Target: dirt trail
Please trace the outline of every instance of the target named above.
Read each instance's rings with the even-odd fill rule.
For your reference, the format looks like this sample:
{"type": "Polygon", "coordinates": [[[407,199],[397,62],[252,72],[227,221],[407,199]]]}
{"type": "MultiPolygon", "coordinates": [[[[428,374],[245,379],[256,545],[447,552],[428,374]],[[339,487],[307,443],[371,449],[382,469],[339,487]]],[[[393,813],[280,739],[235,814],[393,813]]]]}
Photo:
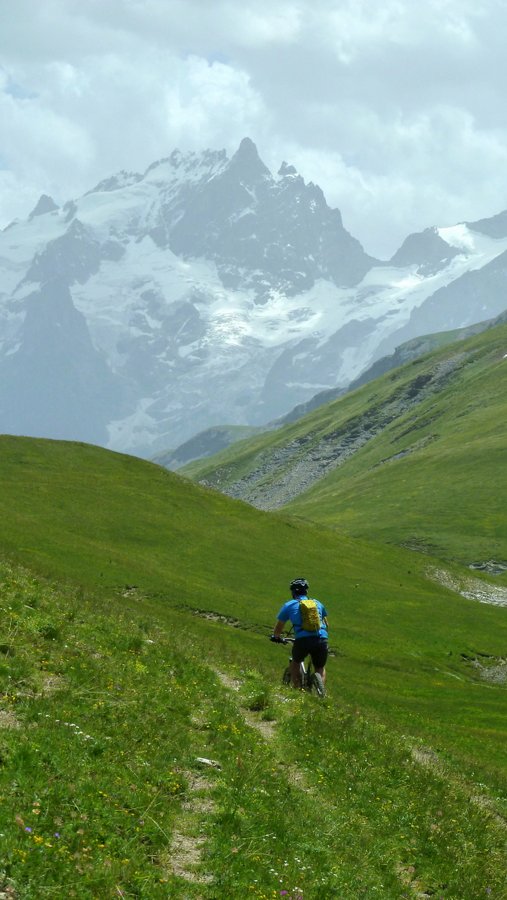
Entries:
{"type": "MultiPolygon", "coordinates": [[[[170,843],[161,860],[162,866],[167,872],[184,880],[190,885],[210,885],[213,881],[212,874],[203,872],[203,855],[207,839],[206,834],[209,823],[209,818],[216,806],[212,796],[213,782],[203,767],[207,760],[196,760],[196,764],[201,766],[202,771],[181,772],[187,783],[187,795],[182,804],[179,822],[172,835],[170,843]]],[[[257,731],[265,742],[273,740],[276,729],[276,723],[262,719],[259,714],[249,710],[242,709],[238,703],[237,708],[247,725],[257,731]]],[[[215,674],[227,692],[237,696],[242,685],[242,681],[222,671],[214,670],[215,674]]],[[[286,777],[293,784],[303,789],[303,774],[294,771],[292,766],[286,769],[286,777]]],[[[200,727],[203,714],[203,710],[194,713],[194,725],[200,727]]]]}
{"type": "Polygon", "coordinates": [[[170,869],[174,875],[192,883],[203,884],[212,882],[212,876],[207,874],[198,873],[194,870],[201,864],[202,850],[206,840],[205,836],[191,836],[181,832],[175,831],[172,836],[171,850],[167,857],[170,862],[170,869]]]}
{"type": "MultiPolygon", "coordinates": [[[[241,709],[241,714],[248,725],[258,731],[264,739],[268,741],[272,739],[275,733],[276,727],[276,723],[273,721],[262,719],[259,715],[252,711],[245,709],[241,709]]],[[[241,686],[241,682],[237,679],[230,676],[220,671],[214,670],[217,676],[225,688],[234,692],[238,692],[241,686]]]]}
{"type": "MultiPolygon", "coordinates": [[[[275,721],[262,719],[259,714],[253,711],[240,708],[240,713],[248,726],[256,730],[266,742],[270,742],[274,739],[277,729],[277,722],[275,721]]],[[[284,759],[283,764],[284,774],[288,783],[292,786],[304,791],[310,790],[305,775],[298,767],[284,759]]],[[[236,692],[240,691],[241,681],[215,669],[216,674],[226,689],[236,692]]],[[[285,694],[275,692],[275,697],[277,702],[282,703],[286,702],[288,698],[285,694]]]]}
{"type": "Polygon", "coordinates": [[[21,727],[21,722],[17,718],[14,712],[10,710],[6,709],[0,709],[0,729],[17,729],[21,727]]]}
{"type": "Polygon", "coordinates": [[[167,872],[184,880],[191,884],[210,884],[213,880],[213,875],[202,871],[202,862],[203,852],[206,842],[207,819],[216,806],[210,794],[213,783],[203,774],[192,772],[183,772],[187,782],[187,795],[182,804],[181,815],[177,828],[173,831],[169,845],[160,861],[162,866],[167,872]]]}

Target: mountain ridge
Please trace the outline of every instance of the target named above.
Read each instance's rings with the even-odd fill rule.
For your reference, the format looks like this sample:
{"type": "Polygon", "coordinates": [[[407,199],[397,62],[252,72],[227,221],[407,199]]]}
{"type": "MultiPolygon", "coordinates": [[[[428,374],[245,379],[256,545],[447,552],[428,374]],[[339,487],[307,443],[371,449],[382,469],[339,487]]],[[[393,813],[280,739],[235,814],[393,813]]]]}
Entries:
{"type": "MultiPolygon", "coordinates": [[[[224,151],[178,152],[151,164],[143,174],[120,172],[103,180],[91,191],[60,206],[43,196],[26,222],[13,223],[0,234],[0,368],[5,375],[0,386],[0,430],[52,437],[55,405],[69,425],[65,435],[71,437],[76,408],[85,410],[86,438],[111,448],[149,457],[192,438],[198,432],[227,422],[235,426],[262,426],[323,391],[344,388],[377,360],[403,341],[445,327],[459,328],[498,314],[505,308],[504,287],[507,282],[507,225],[503,214],[473,224],[431,229],[408,238],[390,262],[373,259],[344,227],[340,211],[329,207],[321,189],[284,162],[275,176],[264,164],[253,141],[246,137],[230,159],[224,151]],[[51,376],[51,350],[41,346],[33,359],[24,343],[24,321],[34,301],[50,317],[51,291],[69,291],[71,304],[85,320],[93,350],[88,358],[104,394],[115,384],[110,404],[97,401],[85,388],[80,359],[69,358],[69,378],[79,387],[71,398],[51,376]],[[40,408],[25,409],[18,421],[14,415],[27,379],[36,377],[40,380],[40,408]]],[[[55,333],[63,346],[75,343],[75,316],[55,333]]]]}

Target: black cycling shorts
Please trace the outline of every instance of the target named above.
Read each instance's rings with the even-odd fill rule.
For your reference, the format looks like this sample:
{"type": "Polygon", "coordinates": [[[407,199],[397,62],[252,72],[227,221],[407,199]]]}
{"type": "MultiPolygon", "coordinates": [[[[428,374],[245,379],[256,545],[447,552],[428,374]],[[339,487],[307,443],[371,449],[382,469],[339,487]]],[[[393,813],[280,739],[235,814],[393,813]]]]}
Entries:
{"type": "Polygon", "coordinates": [[[297,638],[293,644],[292,655],[292,659],[296,662],[302,662],[309,654],[315,668],[323,668],[326,663],[328,655],[328,643],[326,639],[318,636],[316,637],[307,637],[297,638]]]}

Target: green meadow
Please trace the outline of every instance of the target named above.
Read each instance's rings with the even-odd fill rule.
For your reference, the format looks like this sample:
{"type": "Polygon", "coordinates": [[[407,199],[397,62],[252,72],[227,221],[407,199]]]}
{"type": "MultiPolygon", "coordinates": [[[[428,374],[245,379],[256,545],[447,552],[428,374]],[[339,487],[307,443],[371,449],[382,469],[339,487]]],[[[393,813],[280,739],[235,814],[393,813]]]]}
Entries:
{"type": "MultiPolygon", "coordinates": [[[[85,445],[4,436],[0,438],[0,679],[0,893],[7,897],[252,898],[451,898],[506,897],[507,738],[505,667],[507,625],[506,608],[475,602],[443,586],[441,573],[460,580],[464,570],[458,563],[338,530],[336,521],[320,524],[289,513],[265,513],[141,460],[85,445]],[[267,641],[290,579],[302,573],[327,606],[332,626],[327,698],[323,701],[285,689],[280,682],[288,651],[267,641]]],[[[472,549],[479,554],[484,528],[472,549]]]]}

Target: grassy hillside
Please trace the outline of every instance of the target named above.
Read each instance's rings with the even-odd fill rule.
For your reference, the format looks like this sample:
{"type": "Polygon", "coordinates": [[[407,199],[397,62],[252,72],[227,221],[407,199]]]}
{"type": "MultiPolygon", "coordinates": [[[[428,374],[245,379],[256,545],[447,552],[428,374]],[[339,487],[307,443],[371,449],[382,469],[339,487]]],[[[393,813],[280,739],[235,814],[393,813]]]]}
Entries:
{"type": "Polygon", "coordinates": [[[4,437],[0,439],[0,601],[3,632],[0,642],[0,830],[4,838],[0,886],[10,897],[37,898],[62,891],[74,897],[278,897],[326,900],[330,897],[415,897],[426,891],[448,898],[502,897],[505,886],[505,826],[507,794],[504,656],[507,634],[505,610],[467,601],[427,577],[428,560],[415,553],[351,540],[327,529],[262,512],[191,483],[148,463],[84,445],[4,437]],[[329,699],[322,704],[278,687],[287,652],[265,640],[290,577],[304,572],[330,611],[334,652],[329,665],[329,699]]]}
{"type": "Polygon", "coordinates": [[[337,697],[327,702],[279,691],[263,669],[255,636],[220,632],[217,625],[157,615],[147,603],[109,601],[106,612],[98,601],[37,580],[25,570],[0,565],[2,614],[9,628],[11,654],[6,654],[0,677],[10,685],[3,694],[0,719],[2,860],[0,864],[0,889],[8,898],[75,897],[183,898],[286,897],[319,900],[376,896],[394,898],[434,895],[449,898],[503,897],[505,884],[505,823],[498,810],[502,802],[437,752],[407,734],[401,735],[337,697]]]}
{"type": "Polygon", "coordinates": [[[468,563],[493,557],[507,560],[507,508],[502,487],[507,481],[507,326],[502,325],[457,345],[445,347],[388,374],[279,431],[239,444],[213,459],[185,468],[185,474],[267,509],[284,506],[292,513],[342,529],[353,535],[420,547],[438,555],[468,563]]]}
{"type": "MultiPolygon", "coordinates": [[[[451,378],[439,393],[391,424],[372,442],[340,469],[331,473],[292,504],[294,511],[327,522],[334,522],[354,534],[400,543],[409,542],[430,548],[437,555],[450,556],[465,563],[494,558],[507,561],[507,508],[502,487],[507,481],[507,326],[467,342],[465,353],[451,378]]],[[[434,364],[454,363],[455,355],[431,356],[418,374],[424,376],[434,364]]]]}

